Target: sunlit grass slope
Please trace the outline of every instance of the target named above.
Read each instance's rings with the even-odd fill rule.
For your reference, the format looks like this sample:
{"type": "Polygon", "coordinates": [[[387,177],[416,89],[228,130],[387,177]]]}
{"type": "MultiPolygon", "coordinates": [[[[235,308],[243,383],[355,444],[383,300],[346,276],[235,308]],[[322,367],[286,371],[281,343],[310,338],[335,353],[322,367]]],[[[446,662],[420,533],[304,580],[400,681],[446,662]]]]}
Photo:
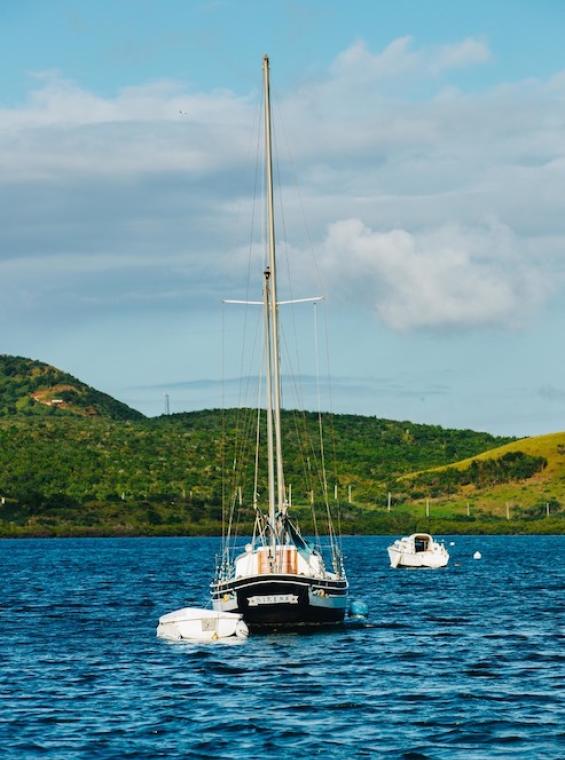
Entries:
{"type": "Polygon", "coordinates": [[[422,512],[428,498],[430,512],[437,517],[452,515],[469,515],[478,517],[489,514],[504,518],[535,517],[547,514],[548,504],[550,514],[554,514],[565,501],[565,431],[518,440],[455,463],[403,476],[397,481],[399,489],[411,490],[416,499],[413,508],[422,512]],[[434,490],[424,482],[424,476],[447,474],[450,470],[466,471],[475,463],[490,463],[518,453],[534,459],[544,459],[544,464],[529,477],[522,479],[512,479],[505,482],[480,484],[470,483],[445,487],[442,494],[441,480],[434,490]],[[419,486],[421,493],[413,493],[419,486]]]}

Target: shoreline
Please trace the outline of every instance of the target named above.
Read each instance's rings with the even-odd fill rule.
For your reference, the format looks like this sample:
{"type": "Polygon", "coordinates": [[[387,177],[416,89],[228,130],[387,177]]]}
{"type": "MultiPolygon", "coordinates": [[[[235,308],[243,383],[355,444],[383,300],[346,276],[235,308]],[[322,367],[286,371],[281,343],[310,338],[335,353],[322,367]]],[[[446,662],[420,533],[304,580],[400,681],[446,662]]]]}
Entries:
{"type": "MultiPolygon", "coordinates": [[[[146,531],[138,529],[120,530],[66,529],[48,531],[44,530],[4,530],[0,528],[0,540],[7,539],[43,539],[114,538],[134,539],[141,538],[221,538],[221,531],[198,531],[176,530],[146,531]]],[[[430,525],[417,527],[413,530],[349,530],[342,533],[342,537],[385,536],[395,536],[404,535],[414,532],[425,532],[437,536],[489,536],[502,535],[507,536],[550,535],[561,536],[565,535],[565,526],[548,525],[546,529],[537,525],[529,529],[519,529],[515,526],[478,526],[474,529],[461,530],[459,526],[448,526],[443,525],[441,529],[437,526],[430,525]]],[[[247,531],[242,531],[240,535],[244,536],[251,535],[247,531]]],[[[307,530],[305,535],[311,535],[307,530]]]]}

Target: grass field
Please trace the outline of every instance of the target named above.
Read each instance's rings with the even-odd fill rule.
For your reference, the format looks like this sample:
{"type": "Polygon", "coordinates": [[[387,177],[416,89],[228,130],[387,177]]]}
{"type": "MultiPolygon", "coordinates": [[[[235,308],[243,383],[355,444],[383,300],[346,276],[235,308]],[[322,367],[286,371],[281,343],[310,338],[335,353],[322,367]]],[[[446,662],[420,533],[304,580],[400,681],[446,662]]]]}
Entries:
{"type": "MultiPolygon", "coordinates": [[[[500,518],[544,517],[549,506],[550,515],[558,511],[560,505],[565,503],[565,432],[522,439],[447,466],[432,468],[433,473],[455,468],[462,470],[468,467],[473,460],[483,461],[500,458],[506,453],[519,451],[532,456],[541,456],[547,461],[547,465],[543,470],[524,481],[516,481],[480,488],[470,485],[458,489],[456,493],[445,494],[430,500],[430,514],[437,518],[470,515],[479,518],[490,515],[500,518]]],[[[408,507],[415,515],[419,510],[422,515],[425,510],[425,498],[408,507]]],[[[398,479],[399,485],[406,484],[420,473],[412,473],[398,479]]]]}

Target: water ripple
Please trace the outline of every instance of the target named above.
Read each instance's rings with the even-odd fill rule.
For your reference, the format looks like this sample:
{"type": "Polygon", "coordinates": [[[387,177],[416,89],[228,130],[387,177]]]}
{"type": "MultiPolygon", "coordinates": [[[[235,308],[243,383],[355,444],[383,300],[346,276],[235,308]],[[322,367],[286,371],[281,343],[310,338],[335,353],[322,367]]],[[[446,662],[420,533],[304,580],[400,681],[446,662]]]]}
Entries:
{"type": "Polygon", "coordinates": [[[240,646],[172,644],[155,639],[158,615],[183,606],[205,602],[216,539],[113,539],[0,541],[3,584],[0,609],[0,742],[3,760],[109,758],[232,758],[300,756],[358,758],[481,760],[487,758],[557,758],[565,756],[562,720],[565,667],[562,602],[565,574],[562,563],[545,564],[548,557],[560,557],[565,546],[562,537],[456,537],[451,566],[444,571],[407,573],[388,569],[385,549],[390,540],[381,536],[344,539],[353,594],[368,601],[372,616],[369,626],[333,633],[255,635],[240,646]],[[484,556],[480,563],[470,558],[479,545],[484,556]]]}

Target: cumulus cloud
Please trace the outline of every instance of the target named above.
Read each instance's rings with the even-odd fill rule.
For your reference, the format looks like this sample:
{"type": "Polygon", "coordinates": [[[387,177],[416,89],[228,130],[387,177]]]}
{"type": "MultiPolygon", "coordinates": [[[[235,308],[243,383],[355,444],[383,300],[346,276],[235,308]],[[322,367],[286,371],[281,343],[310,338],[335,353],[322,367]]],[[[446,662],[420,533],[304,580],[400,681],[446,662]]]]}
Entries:
{"type": "Polygon", "coordinates": [[[523,321],[549,292],[549,283],[540,270],[521,253],[519,244],[508,228],[495,224],[484,228],[468,229],[456,226],[448,226],[415,235],[401,228],[381,233],[370,229],[357,219],[348,219],[331,224],[323,248],[323,261],[328,279],[353,294],[361,293],[387,324],[396,329],[450,327],[471,327],[494,324],[516,325],[523,321]]]}
{"type": "Polygon", "coordinates": [[[412,36],[404,36],[394,40],[382,51],[374,54],[370,51],[363,40],[358,41],[337,56],[330,70],[337,77],[358,78],[361,73],[365,79],[373,80],[397,78],[412,74],[421,77],[431,74],[436,75],[450,70],[487,62],[490,57],[490,50],[484,41],[471,38],[452,44],[437,46],[424,49],[414,49],[412,36]]]}

